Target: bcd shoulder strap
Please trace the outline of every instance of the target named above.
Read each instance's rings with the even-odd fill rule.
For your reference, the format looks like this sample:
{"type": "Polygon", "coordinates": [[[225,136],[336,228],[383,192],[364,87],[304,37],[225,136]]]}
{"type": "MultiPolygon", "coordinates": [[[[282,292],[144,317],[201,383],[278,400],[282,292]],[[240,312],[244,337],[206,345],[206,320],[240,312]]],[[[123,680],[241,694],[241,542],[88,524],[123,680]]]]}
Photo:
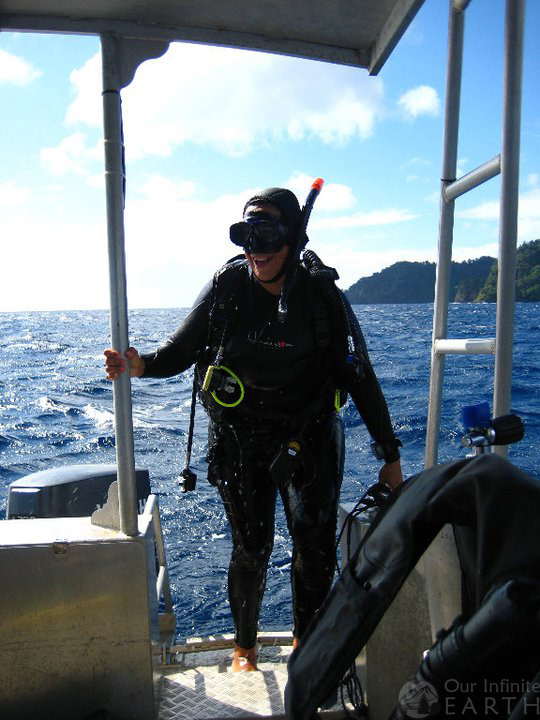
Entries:
{"type": "MultiPolygon", "coordinates": [[[[368,355],[361,329],[350,305],[335,283],[339,276],[335,269],[325,265],[319,257],[311,250],[306,250],[303,255],[303,265],[310,279],[310,292],[316,343],[320,349],[327,350],[334,341],[337,354],[356,366],[356,372],[359,377],[363,376],[363,360],[368,355]],[[337,326],[337,332],[332,330],[334,322],[337,326]]],[[[223,345],[235,314],[238,308],[240,284],[248,271],[248,262],[243,254],[233,258],[217,271],[214,278],[210,311],[208,346],[213,352],[218,354],[223,345]]]]}
{"type": "Polygon", "coordinates": [[[216,272],[214,276],[209,316],[207,345],[216,353],[224,343],[225,337],[238,307],[239,286],[242,279],[247,274],[248,263],[244,255],[239,255],[230,260],[216,272]]]}
{"type": "Polygon", "coordinates": [[[367,358],[367,349],[361,328],[349,302],[334,282],[340,277],[334,268],[325,265],[319,257],[311,250],[305,250],[303,257],[303,263],[313,281],[321,300],[319,309],[314,308],[316,335],[318,326],[325,346],[329,347],[330,329],[335,322],[337,329],[333,334],[337,355],[346,359],[348,364],[353,366],[359,378],[365,377],[364,364],[367,358]],[[325,333],[328,333],[328,341],[325,341],[325,333]]]}

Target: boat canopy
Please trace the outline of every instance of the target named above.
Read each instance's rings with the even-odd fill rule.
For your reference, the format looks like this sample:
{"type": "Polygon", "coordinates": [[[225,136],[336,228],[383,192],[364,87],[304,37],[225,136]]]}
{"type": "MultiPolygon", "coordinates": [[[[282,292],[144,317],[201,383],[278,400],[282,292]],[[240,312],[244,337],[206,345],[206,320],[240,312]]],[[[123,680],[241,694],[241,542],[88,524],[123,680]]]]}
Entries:
{"type": "MultiPolygon", "coordinates": [[[[124,192],[125,174],[120,91],[130,83],[140,62],[163,55],[173,40],[264,51],[365,68],[372,74],[377,74],[425,0],[225,0],[77,0],[0,0],[0,27],[5,30],[100,35],[102,50],[105,167],[110,277],[112,346],[123,353],[129,346],[124,237],[124,192]]],[[[449,0],[449,33],[438,256],[435,294],[430,389],[426,443],[426,467],[435,464],[437,457],[444,359],[446,352],[495,353],[494,416],[507,414],[510,408],[515,288],[523,46],[525,0],[506,0],[502,152],[463,178],[457,179],[457,151],[465,11],[471,0],[449,0]],[[448,290],[451,262],[455,198],[500,173],[501,181],[497,323],[496,336],[473,344],[447,338],[448,290]]],[[[120,526],[128,535],[137,534],[137,523],[130,380],[126,372],[114,382],[114,395],[119,494],[120,526]]],[[[495,450],[504,455],[504,446],[495,450]]]]}
{"type": "Polygon", "coordinates": [[[0,0],[0,25],[4,30],[92,34],[115,33],[127,38],[166,41],[183,41],[264,51],[365,68],[373,75],[379,71],[425,0],[271,0],[172,0],[153,0],[149,3],[138,0],[96,0],[81,2],[70,0],[0,0]]]}
{"type": "MultiPolygon", "coordinates": [[[[105,168],[111,311],[111,346],[124,354],[129,345],[124,228],[124,194],[125,174],[120,91],[130,83],[139,64],[145,60],[162,56],[172,41],[185,41],[269,52],[349,65],[367,69],[373,75],[379,71],[425,0],[228,0],[151,0],[96,0],[81,2],[70,0],[0,0],[0,27],[5,30],[100,35],[102,50],[105,168]]],[[[124,372],[113,384],[117,465],[118,469],[118,528],[131,537],[138,532],[130,374],[124,372]]]]}

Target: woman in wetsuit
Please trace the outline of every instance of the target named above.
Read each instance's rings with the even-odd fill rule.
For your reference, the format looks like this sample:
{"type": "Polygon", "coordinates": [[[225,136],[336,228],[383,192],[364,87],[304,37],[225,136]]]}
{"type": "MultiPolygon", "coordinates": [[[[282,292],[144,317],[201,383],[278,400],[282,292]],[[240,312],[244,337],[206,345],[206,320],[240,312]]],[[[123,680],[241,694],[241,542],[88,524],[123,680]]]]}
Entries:
{"type": "MultiPolygon", "coordinates": [[[[200,395],[210,417],[208,479],[220,493],[231,528],[233,547],[228,578],[229,598],[236,630],[233,670],[256,670],[257,625],[274,538],[274,515],[277,492],[281,496],[293,545],[292,574],[294,645],[298,643],[332,585],[335,563],[335,540],[338,500],[343,475],[344,445],[342,418],[335,408],[335,394],[338,387],[349,392],[377,446],[379,455],[384,461],[379,480],[394,489],[402,480],[398,446],[384,398],[369,359],[364,351],[359,372],[344,371],[342,359],[337,357],[339,319],[329,309],[325,332],[331,337],[322,344],[312,316],[321,299],[314,297],[313,284],[303,266],[294,267],[295,277],[289,295],[286,321],[279,322],[277,315],[279,297],[299,240],[295,235],[301,213],[297,198],[287,189],[271,188],[250,199],[244,209],[244,220],[231,228],[231,239],[244,247],[246,261],[222,269],[199,295],[189,315],[167,342],[154,353],[141,355],[132,347],[126,353],[132,377],[168,377],[180,373],[195,363],[200,395]],[[208,368],[220,353],[218,364],[232,369],[243,385],[244,396],[239,404],[229,408],[201,387],[208,368]],[[216,306],[230,305],[226,322],[215,320],[216,306]],[[225,292],[219,290],[225,279],[235,273],[225,292]]],[[[115,350],[105,350],[107,377],[114,381],[126,367],[126,360],[115,350]]]]}

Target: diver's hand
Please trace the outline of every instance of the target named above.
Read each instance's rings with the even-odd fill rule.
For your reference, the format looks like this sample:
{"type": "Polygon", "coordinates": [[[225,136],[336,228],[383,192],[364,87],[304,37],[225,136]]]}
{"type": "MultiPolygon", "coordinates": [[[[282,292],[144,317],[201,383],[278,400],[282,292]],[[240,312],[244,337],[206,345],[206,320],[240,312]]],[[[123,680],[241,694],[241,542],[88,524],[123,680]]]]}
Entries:
{"type": "Polygon", "coordinates": [[[397,461],[390,463],[385,463],[381,468],[379,474],[379,482],[384,484],[394,491],[403,481],[403,479],[400,461],[399,458],[397,461]]]}
{"type": "Polygon", "coordinates": [[[116,380],[126,369],[126,358],[129,363],[130,371],[130,377],[141,377],[145,369],[145,363],[135,348],[131,347],[125,351],[125,358],[117,351],[113,349],[108,349],[104,351],[106,376],[108,380],[116,380]]]}

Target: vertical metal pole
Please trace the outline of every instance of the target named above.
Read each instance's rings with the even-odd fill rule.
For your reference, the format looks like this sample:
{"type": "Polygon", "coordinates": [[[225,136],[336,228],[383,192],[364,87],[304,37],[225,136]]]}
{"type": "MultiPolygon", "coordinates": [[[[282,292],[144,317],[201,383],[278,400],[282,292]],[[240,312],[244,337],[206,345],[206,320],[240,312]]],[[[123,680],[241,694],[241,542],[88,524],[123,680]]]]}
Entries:
{"type": "MultiPolygon", "coordinates": [[[[109,267],[111,331],[112,346],[123,354],[129,346],[126,285],[124,234],[124,171],[121,103],[119,77],[120,73],[117,42],[114,36],[103,34],[101,38],[103,74],[103,102],[104,124],[105,170],[109,267]]],[[[138,526],[130,377],[128,371],[114,381],[113,392],[116,438],[116,456],[117,462],[120,530],[130,536],[138,535],[138,526]]]]}
{"type": "Polygon", "coordinates": [[[446,85],[445,96],[445,111],[440,209],[439,242],[435,289],[430,382],[426,443],[425,468],[432,467],[437,461],[442,391],[445,355],[435,353],[435,341],[446,337],[454,219],[454,201],[447,202],[444,195],[445,187],[456,179],[462,69],[464,24],[464,12],[455,8],[454,3],[450,0],[446,85]]]}
{"type": "MultiPolygon", "coordinates": [[[[503,127],[501,163],[502,161],[501,184],[498,275],[494,395],[494,417],[510,412],[514,329],[517,230],[518,213],[520,137],[525,0],[507,0],[506,7],[504,66],[503,127]]],[[[507,452],[506,446],[498,446],[493,450],[502,456],[507,452]]]]}

